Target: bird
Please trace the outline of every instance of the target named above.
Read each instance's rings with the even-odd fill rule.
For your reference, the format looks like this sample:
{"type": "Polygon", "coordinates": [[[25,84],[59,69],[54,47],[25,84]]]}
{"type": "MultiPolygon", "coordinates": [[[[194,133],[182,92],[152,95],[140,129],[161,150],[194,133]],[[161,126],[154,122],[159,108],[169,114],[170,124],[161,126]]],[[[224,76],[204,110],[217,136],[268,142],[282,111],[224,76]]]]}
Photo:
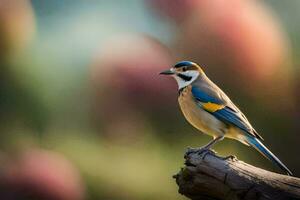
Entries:
{"type": "Polygon", "coordinates": [[[252,146],[259,152],[289,175],[293,174],[263,143],[263,139],[252,126],[246,117],[242,112],[218,86],[210,80],[199,65],[190,61],[182,61],[177,63],[169,69],[168,69],[159,73],[162,75],[172,76],[176,80],[178,87],[178,102],[184,116],[189,123],[201,132],[211,136],[214,138],[209,143],[202,147],[197,149],[190,149],[190,151],[201,151],[210,149],[215,144],[225,138],[228,138],[236,140],[248,146],[252,146]]]}

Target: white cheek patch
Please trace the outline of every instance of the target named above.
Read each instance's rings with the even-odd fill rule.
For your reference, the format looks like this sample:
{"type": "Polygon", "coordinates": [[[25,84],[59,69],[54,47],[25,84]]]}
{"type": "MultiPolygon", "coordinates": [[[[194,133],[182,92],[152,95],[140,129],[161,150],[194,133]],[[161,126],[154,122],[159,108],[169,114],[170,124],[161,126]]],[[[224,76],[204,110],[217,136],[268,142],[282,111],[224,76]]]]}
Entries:
{"type": "Polygon", "coordinates": [[[189,77],[192,77],[191,80],[187,81],[183,79],[176,75],[173,75],[176,81],[177,81],[178,87],[180,89],[185,87],[189,85],[194,81],[196,80],[199,75],[199,72],[195,70],[189,70],[191,71],[181,72],[181,74],[182,74],[189,77]]]}

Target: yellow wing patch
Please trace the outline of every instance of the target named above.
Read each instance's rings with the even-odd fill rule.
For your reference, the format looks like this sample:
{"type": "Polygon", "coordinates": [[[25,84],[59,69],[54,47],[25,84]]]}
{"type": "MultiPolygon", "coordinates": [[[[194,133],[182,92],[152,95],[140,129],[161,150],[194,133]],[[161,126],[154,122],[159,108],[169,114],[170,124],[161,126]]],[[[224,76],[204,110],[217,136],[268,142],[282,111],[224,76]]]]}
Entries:
{"type": "Polygon", "coordinates": [[[217,104],[209,102],[207,103],[203,103],[202,105],[204,109],[210,112],[216,112],[216,111],[224,108],[226,106],[217,104]]]}

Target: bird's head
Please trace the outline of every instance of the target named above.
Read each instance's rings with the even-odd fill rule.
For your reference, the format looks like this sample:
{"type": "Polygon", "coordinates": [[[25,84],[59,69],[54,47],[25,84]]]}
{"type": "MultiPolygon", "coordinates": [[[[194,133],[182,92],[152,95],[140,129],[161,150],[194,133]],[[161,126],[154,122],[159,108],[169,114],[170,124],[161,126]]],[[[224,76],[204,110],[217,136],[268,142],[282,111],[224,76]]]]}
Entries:
{"type": "Polygon", "coordinates": [[[160,74],[165,75],[170,75],[174,77],[177,82],[179,89],[183,88],[187,86],[197,79],[200,76],[204,75],[204,73],[200,66],[193,62],[187,61],[181,61],[176,64],[171,68],[160,73],[160,74]]]}

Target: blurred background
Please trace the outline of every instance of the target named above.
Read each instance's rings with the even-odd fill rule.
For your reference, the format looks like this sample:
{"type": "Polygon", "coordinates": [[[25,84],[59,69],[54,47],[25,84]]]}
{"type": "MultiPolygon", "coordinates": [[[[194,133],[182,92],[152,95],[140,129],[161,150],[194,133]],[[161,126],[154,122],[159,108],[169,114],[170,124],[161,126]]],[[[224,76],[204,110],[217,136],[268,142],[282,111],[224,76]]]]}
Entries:
{"type": "MultiPolygon", "coordinates": [[[[300,110],[298,106],[300,79],[300,39],[299,14],[300,1],[262,0],[234,0],[230,1],[216,0],[135,0],[118,1],[16,0],[0,0],[0,152],[0,198],[6,200],[40,199],[51,200],[91,200],[108,199],[137,200],[186,199],[177,193],[177,187],[172,177],[183,164],[183,154],[188,146],[197,147],[205,144],[212,138],[201,134],[184,120],[177,104],[177,87],[173,79],[158,76],[159,72],[182,60],[191,60],[200,64],[209,77],[224,90],[249,118],[255,128],[265,138],[265,143],[296,175],[300,176],[299,146],[300,142],[300,110]]],[[[234,154],[241,160],[272,171],[281,172],[253,149],[231,140],[225,140],[214,147],[220,155],[234,154]]]]}

